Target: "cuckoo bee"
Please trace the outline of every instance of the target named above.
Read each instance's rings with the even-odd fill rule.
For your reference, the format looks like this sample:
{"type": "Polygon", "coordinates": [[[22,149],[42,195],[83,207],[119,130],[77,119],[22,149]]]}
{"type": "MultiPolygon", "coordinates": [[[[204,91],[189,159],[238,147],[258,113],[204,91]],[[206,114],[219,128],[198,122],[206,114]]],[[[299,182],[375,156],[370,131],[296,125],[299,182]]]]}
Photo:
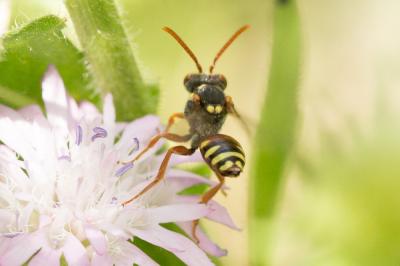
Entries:
{"type": "MultiPolygon", "coordinates": [[[[190,148],[180,145],[169,148],[162,162],[156,177],[141,191],[130,199],[124,202],[123,206],[138,198],[157,184],[164,178],[168,163],[173,154],[185,155],[189,156],[199,149],[205,162],[206,162],[218,178],[219,183],[204,194],[201,198],[200,203],[207,203],[222,187],[225,181],[225,177],[235,177],[239,176],[243,169],[245,162],[245,156],[242,148],[238,141],[228,135],[218,134],[226,118],[227,114],[232,114],[239,117],[236,111],[231,97],[226,95],[224,91],[227,85],[226,78],[221,74],[213,74],[214,67],[217,61],[223,53],[240,34],[250,27],[246,25],[236,31],[232,36],[218,52],[213,61],[209,69],[209,74],[204,73],[195,55],[178,34],[168,27],[164,27],[163,30],[170,34],[182,47],[193,60],[197,67],[199,73],[189,74],[184,78],[184,85],[186,89],[191,95],[187,102],[183,113],[174,113],[169,119],[166,129],[153,137],[145,148],[134,158],[130,161],[124,163],[132,163],[138,159],[152,147],[162,138],[176,142],[184,142],[191,141],[190,148]],[[188,122],[190,129],[188,134],[184,135],[180,135],[168,132],[170,128],[177,118],[184,119],[188,122]]],[[[196,228],[198,224],[198,220],[193,222],[192,233],[193,237],[197,242],[196,232],[196,228]]]]}

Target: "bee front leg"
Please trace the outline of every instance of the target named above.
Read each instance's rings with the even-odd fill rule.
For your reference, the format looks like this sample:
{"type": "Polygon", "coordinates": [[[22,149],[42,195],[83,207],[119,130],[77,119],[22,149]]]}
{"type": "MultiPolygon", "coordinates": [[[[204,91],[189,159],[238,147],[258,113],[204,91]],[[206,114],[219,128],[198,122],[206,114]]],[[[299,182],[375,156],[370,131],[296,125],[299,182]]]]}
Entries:
{"type": "Polygon", "coordinates": [[[183,136],[166,132],[161,132],[153,137],[150,141],[146,148],[141,151],[136,157],[129,161],[124,162],[120,162],[120,163],[125,164],[132,163],[137,160],[151,148],[162,138],[166,138],[165,139],[177,142],[185,142],[190,140],[192,136],[192,134],[185,135],[183,136]]]}
{"type": "Polygon", "coordinates": [[[185,118],[184,113],[180,112],[181,113],[175,113],[170,116],[168,120],[168,123],[166,127],[165,132],[168,132],[172,125],[175,123],[175,119],[180,118],[180,119],[184,119],[185,118]]]}

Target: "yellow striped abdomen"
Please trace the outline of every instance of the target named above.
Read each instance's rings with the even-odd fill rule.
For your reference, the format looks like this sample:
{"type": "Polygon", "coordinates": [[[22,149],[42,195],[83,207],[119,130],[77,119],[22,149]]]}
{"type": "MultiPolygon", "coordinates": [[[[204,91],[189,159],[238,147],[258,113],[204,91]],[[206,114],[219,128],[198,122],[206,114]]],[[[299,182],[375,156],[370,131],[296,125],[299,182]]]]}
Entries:
{"type": "Polygon", "coordinates": [[[227,176],[234,177],[238,176],[242,171],[245,164],[245,156],[243,150],[241,146],[236,140],[229,136],[221,134],[217,134],[209,137],[200,143],[200,150],[203,157],[207,164],[215,171],[223,176],[227,176]]]}

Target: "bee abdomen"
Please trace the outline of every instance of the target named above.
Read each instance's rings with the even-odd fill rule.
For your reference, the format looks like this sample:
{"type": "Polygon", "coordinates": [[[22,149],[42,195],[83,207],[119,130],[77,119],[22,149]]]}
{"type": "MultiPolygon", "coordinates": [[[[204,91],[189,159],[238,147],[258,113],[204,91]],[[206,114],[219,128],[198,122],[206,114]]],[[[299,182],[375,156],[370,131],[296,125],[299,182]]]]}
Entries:
{"type": "Polygon", "coordinates": [[[200,150],[204,159],[209,166],[223,176],[228,176],[235,177],[239,175],[242,171],[245,164],[245,156],[243,150],[241,146],[236,140],[229,136],[221,134],[217,134],[209,137],[204,140],[200,143],[200,150]]]}

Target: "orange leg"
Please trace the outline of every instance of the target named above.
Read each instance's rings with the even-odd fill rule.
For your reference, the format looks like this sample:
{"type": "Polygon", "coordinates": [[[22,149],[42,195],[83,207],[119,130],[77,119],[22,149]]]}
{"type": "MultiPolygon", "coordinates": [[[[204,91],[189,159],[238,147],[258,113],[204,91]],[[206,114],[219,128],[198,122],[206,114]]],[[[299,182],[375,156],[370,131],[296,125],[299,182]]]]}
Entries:
{"type": "Polygon", "coordinates": [[[192,136],[191,134],[185,135],[183,136],[166,132],[161,132],[153,137],[150,141],[146,148],[141,151],[136,157],[129,161],[123,162],[120,163],[125,164],[131,163],[137,160],[151,148],[162,138],[166,138],[165,139],[177,142],[185,142],[190,140],[192,136]]]}
{"type": "Polygon", "coordinates": [[[184,146],[174,146],[176,147],[171,147],[167,152],[162,162],[157,175],[152,182],[147,185],[143,190],[130,199],[122,203],[123,207],[124,206],[141,196],[148,191],[157,184],[164,178],[168,163],[173,153],[174,154],[184,155],[188,156],[193,154],[196,150],[197,149],[189,149],[184,146]]]}
{"type": "MultiPolygon", "coordinates": [[[[200,203],[207,204],[216,194],[222,187],[224,185],[225,177],[219,174],[218,172],[214,171],[217,176],[219,180],[219,183],[204,194],[199,202],[200,203]]],[[[199,243],[199,241],[196,234],[196,229],[198,225],[199,221],[198,219],[192,222],[192,233],[193,239],[197,242],[195,243],[199,243]]]]}
{"type": "Polygon", "coordinates": [[[174,123],[176,118],[184,119],[185,117],[184,118],[184,113],[176,113],[172,114],[169,118],[167,126],[165,130],[165,132],[168,132],[171,127],[174,123]]]}

